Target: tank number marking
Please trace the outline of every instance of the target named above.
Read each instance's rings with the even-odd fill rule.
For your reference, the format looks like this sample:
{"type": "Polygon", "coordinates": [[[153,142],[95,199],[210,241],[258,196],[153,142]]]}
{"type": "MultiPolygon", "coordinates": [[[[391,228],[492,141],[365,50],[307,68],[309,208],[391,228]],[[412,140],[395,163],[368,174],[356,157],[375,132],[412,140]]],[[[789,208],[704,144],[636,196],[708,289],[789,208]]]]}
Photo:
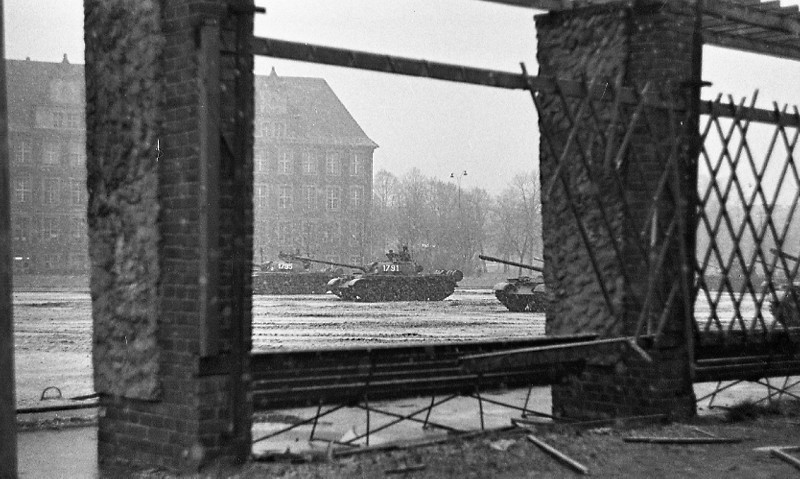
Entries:
{"type": "Polygon", "coordinates": [[[287,264],[281,263],[278,265],[278,269],[281,270],[292,270],[293,268],[293,264],[287,264]]]}
{"type": "Polygon", "coordinates": [[[383,264],[382,267],[382,271],[385,272],[399,272],[400,270],[400,266],[395,264],[383,264]]]}

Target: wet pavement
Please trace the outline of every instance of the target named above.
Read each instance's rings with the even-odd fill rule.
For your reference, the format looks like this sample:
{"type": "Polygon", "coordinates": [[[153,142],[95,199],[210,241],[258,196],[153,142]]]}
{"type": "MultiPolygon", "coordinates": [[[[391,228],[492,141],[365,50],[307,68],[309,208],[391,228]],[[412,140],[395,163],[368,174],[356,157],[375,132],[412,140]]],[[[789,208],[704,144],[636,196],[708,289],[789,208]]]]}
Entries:
{"type": "Polygon", "coordinates": [[[20,478],[38,479],[43,478],[73,478],[78,479],[99,477],[97,461],[97,427],[76,427],[57,430],[47,430],[19,432],[17,437],[18,445],[18,474],[20,478]]]}

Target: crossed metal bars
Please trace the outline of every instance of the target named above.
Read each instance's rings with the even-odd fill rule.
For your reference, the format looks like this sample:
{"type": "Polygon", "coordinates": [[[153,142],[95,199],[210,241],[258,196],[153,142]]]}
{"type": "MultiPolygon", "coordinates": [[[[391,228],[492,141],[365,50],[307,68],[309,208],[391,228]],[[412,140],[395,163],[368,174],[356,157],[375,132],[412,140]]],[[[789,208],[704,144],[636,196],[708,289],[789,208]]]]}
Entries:
{"type": "MultiPolygon", "coordinates": [[[[718,115],[709,114],[702,135],[701,164],[710,175],[709,184],[701,194],[700,204],[707,207],[712,200],[719,203],[719,212],[712,218],[710,208],[700,208],[698,233],[707,233],[709,243],[706,251],[698,251],[697,278],[696,288],[710,306],[711,312],[704,325],[704,331],[738,329],[752,336],[763,336],[779,328],[785,331],[789,326],[786,322],[772,321],[768,323],[763,314],[763,307],[768,298],[774,303],[780,300],[775,275],[776,267],[780,261],[780,269],[789,285],[796,279],[800,262],[788,263],[786,255],[782,253],[786,240],[800,200],[800,179],[795,159],[800,131],[797,125],[788,125],[778,120],[787,116],[788,106],[781,109],[773,103],[774,114],[771,122],[765,122],[773,127],[768,146],[760,163],[755,158],[747,135],[753,118],[745,114],[744,99],[737,105],[730,96],[727,107],[735,114],[726,129],[718,115]],[[792,196],[783,225],[778,225],[774,213],[782,192],[792,196]],[[767,178],[766,173],[776,155],[776,145],[779,141],[785,150],[784,163],[777,165],[779,173],[777,178],[767,178]],[[734,307],[733,316],[724,325],[719,316],[719,304],[724,299],[730,299],[734,307]],[[714,262],[719,269],[721,283],[714,292],[705,277],[714,262]],[[755,307],[755,315],[748,326],[742,312],[742,303],[751,298],[755,307]],[[764,280],[763,286],[752,284],[757,265],[761,263],[764,280]],[[730,275],[736,267],[741,271],[744,279],[737,289],[730,275]],[[726,255],[717,238],[727,236],[732,240],[730,250],[726,255]],[[752,252],[746,254],[742,245],[749,236],[754,242],[752,252]],[[713,161],[709,146],[713,147],[712,140],[718,141],[719,151],[713,161]],[[766,252],[771,237],[777,253],[768,258],[766,252]],[[748,180],[754,181],[754,187],[748,195],[741,184],[748,180]],[[737,223],[732,214],[740,208],[744,216],[737,223]],[[730,170],[727,179],[720,177],[723,170],[730,170]],[[737,136],[739,140],[731,153],[732,143],[737,136]],[[739,173],[742,162],[747,168],[744,173],[739,173]],[[759,215],[756,207],[760,207],[764,214],[759,215]]],[[[796,291],[790,288],[788,293],[796,306],[798,299],[796,291]]],[[[723,104],[719,95],[714,103],[718,110],[723,104]]],[[[794,116],[800,120],[798,109],[793,107],[794,116]]],[[[755,104],[757,93],[751,98],[751,106],[755,104]]]]}

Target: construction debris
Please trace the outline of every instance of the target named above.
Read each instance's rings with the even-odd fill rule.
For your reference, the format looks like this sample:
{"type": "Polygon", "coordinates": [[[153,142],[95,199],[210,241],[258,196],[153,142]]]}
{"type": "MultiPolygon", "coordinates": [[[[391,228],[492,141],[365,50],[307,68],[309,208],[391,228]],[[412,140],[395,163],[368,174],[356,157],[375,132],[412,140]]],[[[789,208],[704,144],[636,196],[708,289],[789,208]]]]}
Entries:
{"type": "Polygon", "coordinates": [[[507,450],[510,446],[516,443],[516,440],[508,439],[502,439],[489,443],[489,447],[495,450],[503,452],[507,450]]]}
{"type": "Polygon", "coordinates": [[[800,459],[787,453],[786,450],[795,450],[799,448],[793,447],[791,448],[775,448],[770,451],[771,455],[778,458],[791,465],[800,470],[800,459]]]}
{"type": "Polygon", "coordinates": [[[588,468],[571,458],[562,453],[556,449],[532,435],[526,435],[528,440],[536,445],[541,449],[555,458],[563,464],[577,472],[585,475],[589,473],[588,468]]]}
{"type": "Polygon", "coordinates": [[[408,465],[400,468],[390,469],[385,471],[385,475],[399,474],[403,474],[411,472],[418,471],[422,470],[426,468],[426,464],[416,464],[414,465],[408,465]]]}
{"type": "Polygon", "coordinates": [[[730,438],[708,437],[624,437],[622,441],[632,443],[642,443],[665,444],[725,444],[738,443],[742,441],[742,438],[730,438]]]}

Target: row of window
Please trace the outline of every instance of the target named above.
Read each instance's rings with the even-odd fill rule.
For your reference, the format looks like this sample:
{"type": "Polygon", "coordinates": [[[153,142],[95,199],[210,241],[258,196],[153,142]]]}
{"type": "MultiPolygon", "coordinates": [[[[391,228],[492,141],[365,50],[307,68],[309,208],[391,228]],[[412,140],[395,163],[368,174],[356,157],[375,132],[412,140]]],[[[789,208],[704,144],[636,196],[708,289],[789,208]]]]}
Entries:
{"type": "Polygon", "coordinates": [[[16,242],[29,242],[37,240],[44,241],[67,240],[84,240],[87,235],[87,225],[85,216],[49,215],[37,215],[33,217],[16,215],[12,217],[12,240],[16,242]]]}
{"type": "Polygon", "coordinates": [[[317,175],[322,170],[326,176],[342,176],[345,169],[350,176],[364,176],[366,166],[366,157],[363,153],[332,151],[325,152],[312,150],[286,150],[278,151],[256,146],[254,150],[255,172],[266,172],[272,170],[279,174],[293,174],[300,173],[304,175],[317,175]]]}
{"type": "MultiPolygon", "coordinates": [[[[319,187],[312,185],[305,185],[300,187],[299,196],[296,201],[294,187],[291,185],[280,185],[272,187],[277,189],[277,201],[276,205],[278,209],[293,209],[299,200],[299,207],[308,211],[314,211],[320,209],[320,198],[324,193],[324,209],[328,211],[339,211],[342,207],[342,187],[336,186],[319,187]]],[[[347,199],[348,209],[353,210],[360,210],[364,204],[364,186],[350,186],[347,199]]],[[[271,207],[269,197],[269,185],[259,183],[254,186],[254,206],[259,207],[271,207]]]]}
{"type": "Polygon", "coordinates": [[[26,164],[33,164],[37,161],[46,166],[53,166],[66,164],[72,167],[83,167],[86,163],[85,145],[81,142],[75,141],[71,141],[64,145],[63,143],[55,141],[43,141],[35,153],[33,142],[26,140],[10,141],[11,158],[14,163],[23,165],[26,164]]]}
{"type": "MultiPolygon", "coordinates": [[[[38,178],[39,186],[40,186],[38,199],[41,204],[57,204],[84,205],[86,194],[86,186],[84,180],[53,178],[54,177],[38,178]]],[[[13,197],[15,204],[23,204],[34,203],[34,179],[30,178],[15,178],[12,182],[13,197]]]]}
{"type": "Polygon", "coordinates": [[[330,249],[345,245],[351,248],[361,248],[364,235],[362,225],[354,222],[344,225],[340,222],[318,222],[303,220],[305,221],[281,221],[274,224],[257,222],[255,230],[256,241],[255,250],[259,249],[258,240],[265,240],[272,246],[278,245],[284,250],[293,250],[297,249],[304,250],[330,249]]]}
{"type": "Polygon", "coordinates": [[[284,138],[289,136],[289,129],[286,121],[279,120],[275,121],[270,121],[256,122],[254,129],[254,136],[258,138],[264,137],[271,138],[284,138]]]}
{"type": "Polygon", "coordinates": [[[83,250],[56,254],[50,253],[38,254],[34,256],[14,256],[13,261],[13,266],[16,271],[21,273],[50,271],[54,270],[59,271],[71,271],[79,273],[85,272],[88,267],[88,254],[83,250]]]}

